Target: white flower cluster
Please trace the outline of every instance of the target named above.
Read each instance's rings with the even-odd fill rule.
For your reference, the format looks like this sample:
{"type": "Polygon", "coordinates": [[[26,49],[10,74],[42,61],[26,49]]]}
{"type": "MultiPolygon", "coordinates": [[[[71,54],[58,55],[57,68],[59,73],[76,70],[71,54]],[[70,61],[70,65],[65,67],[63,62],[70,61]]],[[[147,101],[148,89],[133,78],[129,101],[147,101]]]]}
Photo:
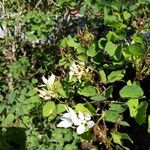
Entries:
{"type": "Polygon", "coordinates": [[[80,80],[78,81],[81,82],[81,78],[86,74],[89,72],[89,68],[87,68],[85,67],[85,63],[83,62],[78,63],[80,64],[76,64],[74,61],[70,67],[69,77],[70,79],[74,76],[78,78],[76,79],[80,80]]]}
{"type": "Polygon", "coordinates": [[[81,112],[78,112],[78,116],[77,114],[72,108],[68,107],[67,109],[67,113],[64,113],[62,117],[61,118],[60,117],[61,121],[57,126],[58,127],[68,128],[69,127],[75,127],[77,132],[77,134],[82,134],[87,131],[95,125],[94,121],[91,120],[91,116],[89,114],[85,114],[81,112]]]}
{"type": "Polygon", "coordinates": [[[53,74],[52,73],[50,77],[47,78],[49,79],[46,79],[43,75],[42,79],[44,83],[45,84],[40,85],[40,87],[46,87],[47,89],[43,88],[40,90],[41,89],[37,90],[40,92],[39,96],[46,100],[51,99],[53,97],[55,97],[55,94],[53,90],[53,86],[55,81],[55,75],[53,74]]]}

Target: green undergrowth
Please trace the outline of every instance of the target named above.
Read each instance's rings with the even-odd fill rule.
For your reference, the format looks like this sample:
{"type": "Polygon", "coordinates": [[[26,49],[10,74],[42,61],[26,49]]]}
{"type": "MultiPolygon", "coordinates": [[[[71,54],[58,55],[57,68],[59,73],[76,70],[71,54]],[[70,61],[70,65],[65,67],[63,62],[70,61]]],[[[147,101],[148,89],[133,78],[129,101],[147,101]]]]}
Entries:
{"type": "Polygon", "coordinates": [[[13,0],[10,2],[3,0],[0,4],[0,87],[0,150],[11,150],[15,149],[20,150],[76,150],[81,149],[85,150],[112,149],[148,149],[149,145],[150,121],[149,101],[150,97],[150,92],[149,88],[150,80],[150,51],[148,34],[150,29],[150,4],[149,0],[114,0],[110,1],[100,0],[58,0],[54,1],[42,0],[37,1],[33,0],[13,0]],[[69,119],[63,115],[70,114],[69,119]]]}

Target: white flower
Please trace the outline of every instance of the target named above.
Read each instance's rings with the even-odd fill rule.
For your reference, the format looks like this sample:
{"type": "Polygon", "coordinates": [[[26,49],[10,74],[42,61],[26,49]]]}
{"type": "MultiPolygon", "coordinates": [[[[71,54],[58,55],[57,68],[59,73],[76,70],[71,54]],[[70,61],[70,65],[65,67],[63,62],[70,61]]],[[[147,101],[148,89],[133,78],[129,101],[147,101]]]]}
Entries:
{"type": "Polygon", "coordinates": [[[43,75],[42,79],[46,86],[47,85],[53,85],[55,80],[55,75],[53,74],[52,73],[50,77],[49,75],[47,80],[43,75]]]}
{"type": "Polygon", "coordinates": [[[81,82],[81,78],[89,72],[89,68],[86,69],[85,67],[85,63],[83,62],[79,62],[79,64],[76,64],[74,61],[70,67],[69,78],[73,78],[71,77],[76,76],[79,81],[80,82],[81,82]]]}
{"type": "Polygon", "coordinates": [[[52,98],[50,97],[55,97],[55,95],[53,91],[51,90],[42,89],[41,91],[40,89],[38,90],[40,94],[38,95],[41,97],[46,100],[48,100],[52,98]]]}
{"type": "Polygon", "coordinates": [[[81,122],[79,118],[78,118],[76,113],[75,112],[72,108],[68,107],[67,110],[68,113],[64,113],[62,117],[59,119],[63,120],[56,126],[58,127],[62,127],[67,128],[72,126],[73,124],[76,125],[76,126],[81,124],[81,122]]]}
{"type": "Polygon", "coordinates": [[[55,75],[53,74],[52,73],[50,77],[47,78],[49,79],[46,79],[43,75],[42,79],[44,83],[45,84],[43,84],[38,87],[45,87],[46,85],[47,89],[43,88],[38,90],[40,94],[38,95],[41,97],[46,100],[51,99],[51,98],[56,96],[53,89],[53,85],[55,81],[55,75]]]}
{"type": "Polygon", "coordinates": [[[61,118],[60,117],[61,121],[57,126],[58,127],[62,127],[66,128],[74,126],[76,127],[77,134],[82,134],[94,126],[95,122],[94,124],[94,121],[91,120],[91,116],[89,114],[85,114],[81,112],[78,112],[78,116],[72,108],[68,107],[67,109],[67,113],[64,113],[62,117],[61,118]]]}
{"type": "Polygon", "coordinates": [[[80,66],[75,64],[75,63],[74,61],[70,67],[70,70],[69,75],[71,79],[75,74],[77,74],[79,70],[79,68],[80,66]]]}

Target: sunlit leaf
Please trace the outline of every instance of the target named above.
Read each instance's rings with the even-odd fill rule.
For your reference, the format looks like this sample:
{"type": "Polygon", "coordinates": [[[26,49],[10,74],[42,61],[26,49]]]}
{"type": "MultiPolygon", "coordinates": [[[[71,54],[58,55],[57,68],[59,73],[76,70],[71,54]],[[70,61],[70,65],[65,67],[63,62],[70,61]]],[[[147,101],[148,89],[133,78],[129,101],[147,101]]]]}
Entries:
{"type": "Polygon", "coordinates": [[[51,102],[47,102],[43,107],[43,116],[46,117],[50,116],[55,110],[56,108],[56,106],[54,102],[50,101],[51,102]]]}
{"type": "Polygon", "coordinates": [[[134,98],[132,99],[137,98],[138,98],[142,97],[144,93],[143,92],[143,91],[140,86],[136,85],[127,85],[121,89],[120,92],[119,91],[121,97],[124,98],[134,98]]]}
{"type": "Polygon", "coordinates": [[[135,117],[137,114],[138,110],[139,100],[137,99],[129,99],[127,103],[128,107],[129,107],[130,115],[131,117],[135,117]]]}
{"type": "Polygon", "coordinates": [[[148,103],[145,101],[144,101],[139,104],[139,105],[137,114],[135,118],[136,122],[140,125],[141,125],[146,121],[146,117],[147,115],[146,114],[148,106],[148,103]]]}
{"type": "Polygon", "coordinates": [[[113,56],[115,54],[117,47],[118,46],[114,44],[110,41],[109,41],[106,43],[105,50],[110,56],[113,56]]]}

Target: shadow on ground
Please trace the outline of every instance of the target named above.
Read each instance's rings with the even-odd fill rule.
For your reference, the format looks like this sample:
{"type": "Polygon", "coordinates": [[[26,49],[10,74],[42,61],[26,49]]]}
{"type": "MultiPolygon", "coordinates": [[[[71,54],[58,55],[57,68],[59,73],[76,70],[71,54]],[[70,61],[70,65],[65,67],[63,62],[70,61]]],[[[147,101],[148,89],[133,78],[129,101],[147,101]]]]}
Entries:
{"type": "Polygon", "coordinates": [[[10,128],[6,128],[6,132],[4,132],[0,131],[0,150],[25,150],[26,148],[26,137],[25,130],[26,129],[22,128],[8,127],[10,128]]]}

